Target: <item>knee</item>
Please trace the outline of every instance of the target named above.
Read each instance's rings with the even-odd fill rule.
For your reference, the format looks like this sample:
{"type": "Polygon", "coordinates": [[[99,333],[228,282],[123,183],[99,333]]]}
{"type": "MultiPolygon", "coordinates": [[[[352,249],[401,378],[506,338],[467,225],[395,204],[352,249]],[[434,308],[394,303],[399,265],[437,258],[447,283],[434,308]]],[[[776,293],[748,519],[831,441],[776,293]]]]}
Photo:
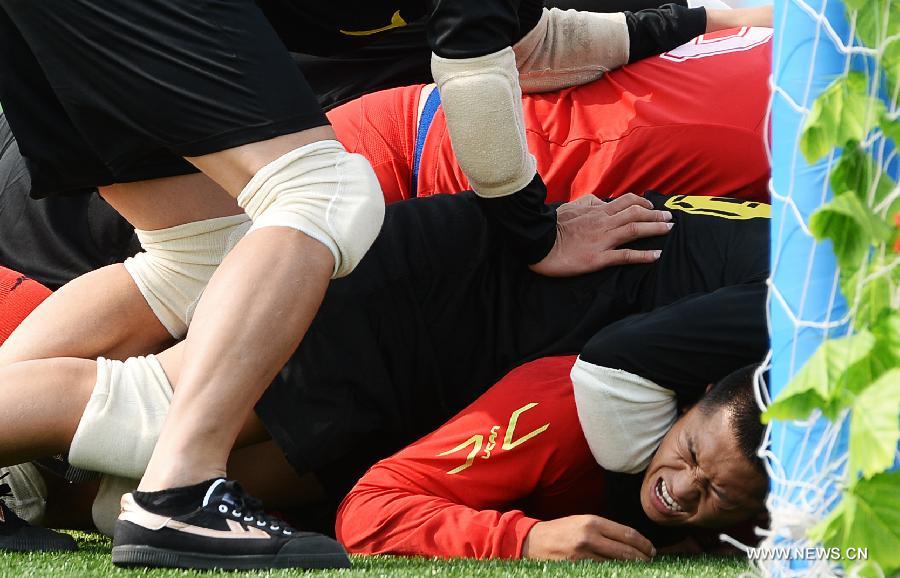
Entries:
{"type": "Polygon", "coordinates": [[[376,176],[368,161],[362,156],[346,152],[338,141],[319,141],[291,151],[260,170],[238,196],[238,202],[253,220],[251,231],[265,227],[277,226],[293,228],[302,232],[326,246],[334,257],[333,278],[345,276],[355,268],[373,243],[381,228],[385,212],[383,196],[376,176]]]}
{"type": "Polygon", "coordinates": [[[215,269],[250,226],[248,215],[242,214],[189,223],[169,228],[150,231],[136,231],[144,251],[125,261],[125,267],[150,307],[161,323],[176,340],[185,336],[195,308],[215,269]]]}

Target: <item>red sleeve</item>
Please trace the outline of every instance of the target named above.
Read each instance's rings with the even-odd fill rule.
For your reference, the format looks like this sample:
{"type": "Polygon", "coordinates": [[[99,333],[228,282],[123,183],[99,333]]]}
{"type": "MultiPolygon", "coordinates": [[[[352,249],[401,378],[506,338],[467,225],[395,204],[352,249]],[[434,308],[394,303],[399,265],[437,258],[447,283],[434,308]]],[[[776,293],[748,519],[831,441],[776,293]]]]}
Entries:
{"type": "Polygon", "coordinates": [[[18,325],[45,299],[50,295],[51,291],[39,283],[15,271],[0,266],[0,345],[4,342],[18,325]]]}
{"type": "Polygon", "coordinates": [[[566,477],[569,467],[591,456],[579,427],[569,375],[575,356],[540,359],[514,370],[472,404],[433,433],[372,467],[342,502],[337,519],[337,536],[349,551],[357,553],[486,558],[519,558],[528,532],[539,521],[529,517],[516,507],[543,489],[550,492],[566,477]]]}

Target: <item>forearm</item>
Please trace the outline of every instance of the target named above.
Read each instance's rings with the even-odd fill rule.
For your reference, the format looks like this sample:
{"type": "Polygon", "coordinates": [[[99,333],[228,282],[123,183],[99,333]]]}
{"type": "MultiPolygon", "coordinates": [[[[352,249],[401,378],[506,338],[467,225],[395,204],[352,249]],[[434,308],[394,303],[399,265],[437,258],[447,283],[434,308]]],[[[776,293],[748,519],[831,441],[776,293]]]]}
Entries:
{"type": "Polygon", "coordinates": [[[380,554],[450,558],[513,559],[522,557],[522,548],[531,529],[539,521],[527,517],[520,511],[477,510],[434,495],[416,494],[407,490],[391,488],[381,484],[377,486],[365,485],[365,478],[345,499],[338,513],[336,529],[338,538],[349,552],[370,555],[380,554]]]}
{"type": "Polygon", "coordinates": [[[707,23],[705,32],[709,33],[721,30],[746,26],[772,27],[773,23],[773,14],[771,6],[764,6],[760,7],[730,10],[707,9],[707,23]]]}

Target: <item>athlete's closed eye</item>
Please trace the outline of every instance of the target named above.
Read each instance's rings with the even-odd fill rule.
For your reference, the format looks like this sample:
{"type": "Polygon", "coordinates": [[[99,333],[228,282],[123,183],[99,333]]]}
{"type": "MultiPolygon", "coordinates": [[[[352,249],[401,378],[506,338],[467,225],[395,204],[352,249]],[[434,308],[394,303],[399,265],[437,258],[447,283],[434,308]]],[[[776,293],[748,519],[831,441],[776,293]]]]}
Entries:
{"type": "Polygon", "coordinates": [[[693,437],[688,436],[686,441],[691,464],[695,466],[699,464],[693,437]]]}

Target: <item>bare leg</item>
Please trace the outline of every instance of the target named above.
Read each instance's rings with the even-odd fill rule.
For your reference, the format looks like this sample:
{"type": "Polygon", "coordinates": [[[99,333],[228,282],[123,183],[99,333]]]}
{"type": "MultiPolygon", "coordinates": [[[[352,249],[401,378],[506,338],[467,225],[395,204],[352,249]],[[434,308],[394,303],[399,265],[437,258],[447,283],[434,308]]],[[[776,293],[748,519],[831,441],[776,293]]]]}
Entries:
{"type": "MultiPolygon", "coordinates": [[[[302,339],[320,304],[334,266],[333,257],[324,245],[293,229],[273,227],[253,232],[240,241],[213,276],[196,310],[186,341],[185,357],[191,361],[181,371],[167,421],[141,485],[141,490],[150,491],[188,485],[225,474],[227,460],[240,429],[262,392],[302,339]]],[[[235,197],[260,168],[290,151],[312,142],[335,136],[329,126],[190,159],[235,197]]],[[[109,196],[112,205],[125,214],[126,209],[109,196]]]]}
{"type": "MultiPolygon", "coordinates": [[[[60,357],[74,357],[92,359],[102,355],[115,360],[158,351],[171,344],[171,337],[155,316],[123,266],[115,265],[91,272],[67,284],[38,307],[0,348],[0,367],[24,360],[60,357]]],[[[230,196],[206,176],[198,174],[109,187],[102,192],[115,197],[123,215],[138,228],[152,230],[210,218],[240,214],[241,210],[230,196]]]]}
{"type": "Polygon", "coordinates": [[[4,434],[0,438],[0,465],[11,465],[25,462],[41,457],[67,452],[96,380],[96,365],[94,361],[70,358],[20,362],[0,370],[0,396],[4,401],[0,406],[0,423],[4,423],[4,434]]]}
{"type": "MultiPolygon", "coordinates": [[[[97,379],[96,361],[73,358],[56,358],[20,362],[0,369],[0,423],[4,423],[4,434],[0,438],[0,465],[12,465],[47,456],[67,453],[97,379]]],[[[239,430],[238,445],[243,446],[267,441],[268,436],[260,421],[252,412],[239,430]]],[[[179,375],[184,347],[180,344],[158,355],[158,359],[170,380],[179,375]]]]}

